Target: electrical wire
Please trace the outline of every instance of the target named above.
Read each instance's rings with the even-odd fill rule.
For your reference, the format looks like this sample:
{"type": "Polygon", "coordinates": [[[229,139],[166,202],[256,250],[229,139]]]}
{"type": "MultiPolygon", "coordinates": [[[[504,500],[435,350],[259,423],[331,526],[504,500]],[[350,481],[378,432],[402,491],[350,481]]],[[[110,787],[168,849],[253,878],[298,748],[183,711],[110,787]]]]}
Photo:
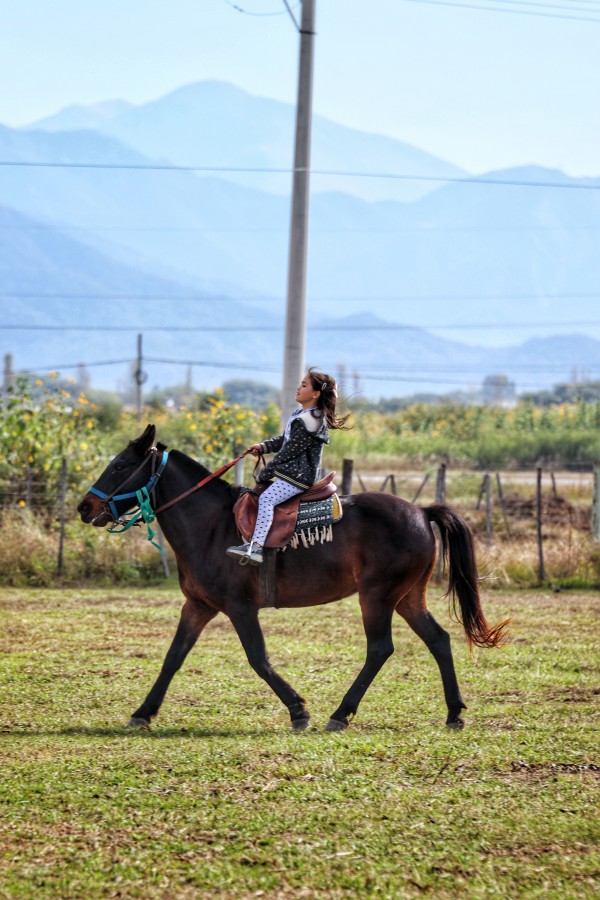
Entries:
{"type": "Polygon", "coordinates": [[[309,173],[313,176],[361,178],[391,180],[401,180],[464,184],[495,185],[525,187],[540,187],[581,190],[600,190],[600,181],[589,183],[525,180],[483,176],[442,176],[344,170],[314,169],[303,167],[282,168],[272,167],[242,167],[181,165],[157,163],[138,164],[122,163],[60,162],[44,161],[0,160],[0,167],[44,168],[107,170],[190,172],[265,174],[278,174],[309,173]]]}
{"type": "MultiPolygon", "coordinates": [[[[189,360],[158,358],[144,356],[144,363],[158,364],[205,368],[228,369],[242,371],[262,372],[281,375],[281,366],[268,366],[260,363],[242,364],[235,362],[219,362],[200,360],[189,360]]],[[[374,381],[401,383],[410,383],[465,386],[472,387],[475,379],[464,380],[457,378],[436,378],[427,376],[427,371],[422,375],[408,375],[372,374],[367,370],[368,374],[360,373],[361,380],[368,383],[374,381]]],[[[38,366],[34,368],[20,368],[14,372],[18,375],[27,375],[74,370],[78,370],[83,366],[88,369],[103,366],[128,364],[132,365],[138,362],[137,358],[131,358],[118,360],[86,362],[48,366],[38,366]]],[[[528,384],[519,384],[520,389],[540,389],[540,382],[528,384]]],[[[557,367],[548,373],[564,371],[564,367],[557,367]]],[[[474,377],[481,378],[481,370],[473,372],[474,377]]],[[[452,374],[456,372],[455,366],[452,374]]]]}
{"type": "MultiPolygon", "coordinates": [[[[0,223],[0,231],[46,232],[51,231],[71,232],[178,233],[209,234],[277,234],[288,235],[289,225],[274,227],[238,227],[212,228],[203,226],[119,225],[71,225],[60,222],[49,224],[17,225],[0,223]]],[[[594,231],[600,229],[600,225],[564,225],[558,226],[516,225],[476,226],[463,225],[433,227],[427,226],[403,226],[383,228],[334,228],[310,227],[311,234],[416,234],[420,235],[473,232],[478,234],[483,233],[541,233],[584,231],[594,231]]]]}
{"type": "MultiPolygon", "coordinates": [[[[285,325],[217,325],[181,326],[169,324],[163,325],[114,325],[92,326],[87,324],[70,325],[7,324],[3,323],[0,326],[4,330],[69,332],[73,331],[100,332],[161,332],[166,333],[189,332],[244,333],[281,332],[285,325]]],[[[352,332],[368,332],[419,330],[508,329],[521,328],[592,327],[600,325],[599,321],[558,322],[526,322],[494,323],[444,324],[424,326],[395,323],[385,323],[373,325],[347,325],[339,324],[306,326],[309,332],[335,331],[352,332]]]]}
{"type": "Polygon", "coordinates": [[[527,10],[521,10],[486,6],[478,4],[472,4],[460,2],[455,2],[455,0],[405,0],[405,2],[411,2],[426,5],[433,5],[452,8],[459,8],[477,11],[496,12],[510,14],[524,15],[534,17],[559,19],[583,22],[600,23],[600,18],[593,18],[589,16],[580,16],[564,14],[556,14],[527,10]]]}
{"type": "MultiPolygon", "coordinates": [[[[536,300],[599,299],[599,292],[569,292],[553,294],[540,293],[532,294],[467,295],[463,294],[411,295],[372,297],[314,297],[309,300],[309,305],[320,306],[325,303],[351,303],[358,302],[371,304],[433,301],[431,302],[502,302],[536,300]]],[[[255,304],[270,303],[283,304],[282,299],[277,297],[254,298],[250,301],[232,297],[219,297],[203,294],[145,294],[121,293],[117,294],[99,293],[89,293],[0,291],[0,299],[44,299],[126,301],[194,301],[214,304],[216,300],[220,303],[239,303],[250,302],[255,304]]]]}
{"type": "MultiPolygon", "coordinates": [[[[275,17],[287,14],[285,10],[281,10],[269,12],[256,12],[245,9],[230,0],[225,0],[225,2],[229,7],[242,14],[254,17],[275,17]]],[[[288,7],[288,9],[290,17],[292,14],[288,7]]]]}
{"type": "MultiPolygon", "coordinates": [[[[566,5],[559,2],[538,2],[538,0],[490,0],[495,4],[507,5],[521,8],[522,9],[531,7],[553,11],[553,10],[573,12],[581,11],[582,12],[590,12],[589,7],[581,7],[571,3],[566,5]]],[[[582,0],[575,0],[576,4],[582,2],[582,0]]]]}
{"type": "MultiPolygon", "coordinates": [[[[282,0],[291,19],[297,31],[300,32],[301,30],[300,25],[294,16],[293,11],[289,4],[288,0],[282,0]]],[[[294,9],[298,9],[297,5],[294,9]]]]}

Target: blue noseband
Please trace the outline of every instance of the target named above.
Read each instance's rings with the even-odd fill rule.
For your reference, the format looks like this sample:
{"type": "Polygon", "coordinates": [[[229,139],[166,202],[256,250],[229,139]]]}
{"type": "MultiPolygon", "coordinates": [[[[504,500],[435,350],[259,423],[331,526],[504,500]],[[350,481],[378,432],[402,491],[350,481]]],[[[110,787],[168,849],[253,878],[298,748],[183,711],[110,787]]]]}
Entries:
{"type": "MultiPolygon", "coordinates": [[[[111,495],[101,491],[95,487],[91,487],[88,491],[106,502],[115,522],[119,521],[119,514],[116,507],[117,502],[123,500],[136,498],[139,502],[137,495],[139,489],[134,491],[115,495],[111,495]]],[[[161,461],[157,469],[151,476],[147,484],[141,490],[146,490],[148,495],[152,493],[163,472],[168,460],[168,450],[163,452],[161,461]]]]}

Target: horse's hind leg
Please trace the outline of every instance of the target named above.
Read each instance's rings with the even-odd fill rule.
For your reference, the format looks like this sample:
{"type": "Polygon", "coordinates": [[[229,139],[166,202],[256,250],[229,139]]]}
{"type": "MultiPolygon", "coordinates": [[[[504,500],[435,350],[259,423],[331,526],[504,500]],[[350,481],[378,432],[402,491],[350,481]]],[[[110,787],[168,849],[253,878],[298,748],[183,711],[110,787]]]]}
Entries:
{"type": "Polygon", "coordinates": [[[200,601],[196,601],[188,598],[183,606],[178,627],[171,645],[168,651],[158,678],[143,703],[133,714],[127,727],[143,727],[148,728],[151,719],[156,717],[172,679],[183,663],[186,657],[193,647],[206,624],[218,613],[200,601]]]}
{"type": "Polygon", "coordinates": [[[396,605],[396,610],[406,621],[411,628],[425,643],[435,659],[440,671],[448,712],[446,726],[454,728],[462,728],[465,724],[460,714],[462,710],[467,708],[461,696],[454,665],[449,634],[439,625],[426,607],[425,595],[429,573],[396,605]]]}
{"type": "Polygon", "coordinates": [[[394,652],[391,624],[393,613],[393,604],[385,604],[379,594],[376,598],[367,593],[360,593],[360,601],[364,627],[367,640],[367,653],[365,663],[359,674],[344,697],[340,705],[332,715],[326,727],[327,731],[338,731],[348,727],[350,718],[356,713],[360,702],[376,676],[386,661],[394,652]]]}

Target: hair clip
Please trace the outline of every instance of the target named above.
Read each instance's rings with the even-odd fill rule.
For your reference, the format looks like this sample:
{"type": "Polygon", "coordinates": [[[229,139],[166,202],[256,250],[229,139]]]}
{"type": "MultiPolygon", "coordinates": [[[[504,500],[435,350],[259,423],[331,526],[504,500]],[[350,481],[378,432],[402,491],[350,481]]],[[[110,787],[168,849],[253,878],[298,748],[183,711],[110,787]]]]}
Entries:
{"type": "Polygon", "coordinates": [[[326,381],[324,382],[323,382],[321,387],[321,391],[325,390],[328,386],[328,382],[326,381]]]}

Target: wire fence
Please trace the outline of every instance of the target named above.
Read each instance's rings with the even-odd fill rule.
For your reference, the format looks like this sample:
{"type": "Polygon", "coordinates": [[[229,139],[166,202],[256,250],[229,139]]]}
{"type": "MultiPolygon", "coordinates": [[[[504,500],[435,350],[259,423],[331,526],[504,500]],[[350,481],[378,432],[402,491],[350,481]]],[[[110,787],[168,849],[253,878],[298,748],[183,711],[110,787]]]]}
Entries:
{"type": "MultiPolygon", "coordinates": [[[[523,538],[523,523],[527,523],[530,535],[534,534],[537,547],[537,569],[540,583],[547,580],[544,552],[548,528],[560,529],[566,527],[591,536],[593,541],[600,541],[600,466],[587,466],[585,471],[560,473],[540,467],[518,472],[468,472],[469,487],[455,485],[448,479],[449,469],[441,463],[434,472],[395,472],[368,476],[354,468],[354,460],[344,459],[339,492],[343,495],[370,490],[389,493],[426,506],[429,502],[447,503],[465,515],[477,538],[490,546],[495,542],[520,542],[523,538]],[[564,495],[573,492],[577,495],[573,502],[564,495]]],[[[59,470],[45,479],[28,468],[12,474],[10,481],[0,479],[0,515],[10,509],[34,515],[43,526],[56,535],[56,572],[59,577],[64,574],[65,543],[67,539],[67,525],[78,518],[76,508],[84,490],[69,481],[68,461],[63,458],[59,470]]],[[[244,482],[244,471],[238,465],[235,480],[239,485],[244,482]]],[[[465,470],[450,470],[453,478],[465,477],[465,470]]],[[[169,564],[162,564],[163,574],[169,575],[169,564]]],[[[441,578],[441,558],[436,575],[441,578]]]]}

